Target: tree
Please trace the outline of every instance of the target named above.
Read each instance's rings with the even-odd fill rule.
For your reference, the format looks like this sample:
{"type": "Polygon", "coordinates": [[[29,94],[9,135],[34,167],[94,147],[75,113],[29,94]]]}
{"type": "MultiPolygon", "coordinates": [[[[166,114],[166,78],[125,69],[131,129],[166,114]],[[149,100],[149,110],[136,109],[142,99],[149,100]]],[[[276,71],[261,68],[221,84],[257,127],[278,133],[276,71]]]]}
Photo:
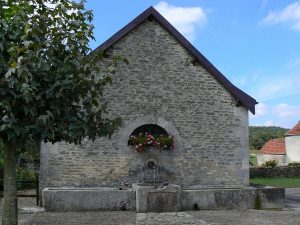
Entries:
{"type": "Polygon", "coordinates": [[[69,0],[0,0],[0,85],[0,136],[4,145],[4,186],[3,225],[17,225],[16,170],[15,172],[16,149],[23,145],[29,140],[38,143],[43,141],[52,143],[62,141],[78,144],[86,137],[93,140],[98,137],[111,135],[120,123],[120,118],[110,119],[105,110],[105,103],[101,99],[102,92],[105,85],[111,82],[110,73],[113,73],[118,63],[124,61],[121,57],[107,58],[100,52],[91,52],[88,43],[93,38],[92,12],[85,9],[84,2],[77,2],[69,0]]]}
{"type": "Polygon", "coordinates": [[[249,129],[249,146],[250,150],[260,150],[266,142],[270,140],[270,139],[283,138],[288,130],[288,129],[283,128],[279,127],[267,127],[259,126],[261,127],[254,126],[250,126],[249,129]]]}

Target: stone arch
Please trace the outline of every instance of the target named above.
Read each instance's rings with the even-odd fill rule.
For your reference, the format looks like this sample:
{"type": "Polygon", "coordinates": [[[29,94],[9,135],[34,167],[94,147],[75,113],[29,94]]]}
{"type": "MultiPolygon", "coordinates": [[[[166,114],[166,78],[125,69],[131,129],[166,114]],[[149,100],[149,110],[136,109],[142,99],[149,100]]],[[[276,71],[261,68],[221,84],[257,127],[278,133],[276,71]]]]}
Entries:
{"type": "Polygon", "coordinates": [[[146,133],[154,135],[168,135],[167,131],[163,128],[156,124],[146,124],[142,125],[136,128],[130,135],[138,135],[140,133],[146,134],[144,133],[146,133]]]}
{"type": "Polygon", "coordinates": [[[131,147],[129,146],[128,145],[128,139],[135,129],[144,125],[149,124],[157,125],[166,131],[168,135],[169,135],[173,136],[174,140],[174,145],[175,145],[173,153],[179,153],[182,146],[182,141],[180,136],[177,130],[174,125],[170,122],[161,117],[147,116],[144,117],[140,117],[130,121],[126,122],[125,122],[123,127],[120,131],[119,147],[124,150],[127,151],[132,151],[131,147]]]}

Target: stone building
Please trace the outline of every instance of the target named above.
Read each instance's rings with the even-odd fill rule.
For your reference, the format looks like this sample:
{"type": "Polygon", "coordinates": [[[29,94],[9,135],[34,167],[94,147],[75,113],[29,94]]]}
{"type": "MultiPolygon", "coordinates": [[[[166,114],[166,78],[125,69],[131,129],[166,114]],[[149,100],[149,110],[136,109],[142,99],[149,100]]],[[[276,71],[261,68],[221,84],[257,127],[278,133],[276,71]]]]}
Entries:
{"type": "Polygon", "coordinates": [[[286,165],[286,152],[285,139],[283,138],[280,138],[276,139],[272,139],[268,141],[268,142],[264,144],[263,148],[262,148],[257,156],[257,164],[258,166],[262,166],[266,161],[275,160],[277,161],[279,166],[283,166],[286,165]]]}
{"type": "MultiPolygon", "coordinates": [[[[107,56],[122,55],[128,59],[129,64],[121,68],[112,77],[113,83],[105,89],[103,97],[108,103],[108,112],[109,116],[122,118],[122,125],[111,138],[102,138],[92,142],[86,142],[78,146],[59,143],[54,145],[42,144],[41,153],[41,164],[40,187],[56,190],[63,187],[72,188],[97,188],[102,187],[122,189],[136,183],[142,183],[150,179],[155,183],[174,184],[186,189],[213,187],[218,188],[240,188],[249,185],[248,130],[248,111],[254,114],[256,101],[251,97],[236,87],[219,71],[164,18],[151,6],[95,50],[104,50],[107,56]],[[129,143],[129,139],[132,134],[137,134],[141,131],[156,134],[164,134],[173,137],[174,148],[167,150],[158,150],[150,147],[143,152],[136,152],[129,143]]],[[[51,193],[52,199],[55,194],[51,193]]]]}
{"type": "Polygon", "coordinates": [[[279,166],[282,166],[287,165],[290,163],[300,163],[300,120],[296,125],[285,134],[285,138],[273,139],[268,141],[263,147],[260,151],[260,154],[257,155],[257,162],[258,166],[260,166],[267,161],[271,160],[275,160],[277,161],[279,166]]]}

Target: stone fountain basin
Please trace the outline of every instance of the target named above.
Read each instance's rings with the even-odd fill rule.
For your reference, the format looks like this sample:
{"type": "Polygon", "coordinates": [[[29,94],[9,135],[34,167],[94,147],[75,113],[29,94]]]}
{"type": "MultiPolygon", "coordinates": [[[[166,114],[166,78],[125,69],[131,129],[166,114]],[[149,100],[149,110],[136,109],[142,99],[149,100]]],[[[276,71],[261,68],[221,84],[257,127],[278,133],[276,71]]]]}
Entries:
{"type": "Polygon", "coordinates": [[[182,210],[217,209],[240,209],[241,207],[247,209],[280,209],[284,208],[285,192],[283,188],[276,188],[260,186],[236,187],[220,187],[212,186],[186,187],[182,188],[178,185],[170,184],[166,186],[156,185],[134,184],[131,188],[127,187],[119,188],[109,187],[87,188],[68,187],[56,188],[45,188],[42,192],[42,199],[43,205],[46,211],[92,211],[115,210],[135,210],[138,212],[174,212],[182,210]]]}
{"type": "Polygon", "coordinates": [[[132,188],[124,189],[106,187],[92,188],[85,188],[67,187],[62,188],[47,188],[43,189],[42,193],[42,197],[43,205],[46,211],[88,211],[111,210],[135,210],[135,192],[132,188]]]}
{"type": "Polygon", "coordinates": [[[133,188],[136,193],[136,211],[139,212],[175,212],[180,211],[181,207],[180,201],[181,193],[181,186],[173,184],[169,184],[165,186],[157,185],[135,184],[133,184],[133,188]]]}

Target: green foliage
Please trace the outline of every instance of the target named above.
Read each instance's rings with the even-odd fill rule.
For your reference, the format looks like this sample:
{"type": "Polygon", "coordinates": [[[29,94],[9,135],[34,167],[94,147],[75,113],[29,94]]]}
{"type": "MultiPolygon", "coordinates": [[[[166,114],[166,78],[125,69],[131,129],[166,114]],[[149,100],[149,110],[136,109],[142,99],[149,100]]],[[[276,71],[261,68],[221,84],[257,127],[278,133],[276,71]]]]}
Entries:
{"type": "Polygon", "coordinates": [[[16,168],[17,180],[35,180],[35,176],[36,172],[34,170],[30,170],[22,167],[17,166],[16,168]]]}
{"type": "Polygon", "coordinates": [[[252,166],[256,166],[257,164],[257,160],[256,155],[252,154],[249,156],[249,165],[252,166]]]}
{"type": "Polygon", "coordinates": [[[283,177],[271,177],[261,178],[257,177],[255,178],[251,178],[250,181],[251,184],[257,184],[271,186],[276,187],[280,187],[287,188],[292,187],[299,188],[300,186],[300,177],[291,178],[283,177]]]}
{"type": "Polygon", "coordinates": [[[120,119],[114,119],[106,113],[106,104],[101,98],[104,86],[111,82],[110,74],[114,73],[118,62],[122,61],[127,62],[121,56],[116,57],[110,56],[105,58],[103,53],[99,51],[91,53],[88,43],[93,38],[92,12],[85,9],[84,1],[60,0],[0,0],[0,139],[4,142],[6,158],[4,173],[4,182],[3,219],[3,224],[17,224],[17,210],[15,176],[14,172],[16,149],[20,150],[29,141],[33,143],[65,141],[69,143],[80,144],[84,138],[94,140],[98,137],[111,135],[116,130],[120,123],[120,119]]]}
{"type": "Polygon", "coordinates": [[[300,167],[300,163],[296,162],[292,162],[294,163],[289,163],[288,166],[290,167],[299,168],[300,167]]]}
{"type": "Polygon", "coordinates": [[[249,129],[249,146],[250,150],[260,150],[266,142],[270,140],[271,139],[279,138],[283,138],[288,129],[283,128],[279,127],[262,127],[250,126],[249,129]]]}
{"type": "Polygon", "coordinates": [[[270,160],[265,162],[264,162],[261,167],[266,168],[273,168],[277,166],[278,165],[278,161],[276,160],[270,160]]]}
{"type": "Polygon", "coordinates": [[[18,183],[18,188],[19,190],[27,188],[33,188],[35,187],[35,183],[29,181],[35,181],[36,179],[36,171],[21,167],[17,166],[16,168],[16,172],[18,183]]]}
{"type": "Polygon", "coordinates": [[[39,162],[40,158],[40,143],[38,143],[31,141],[27,141],[24,146],[19,147],[17,153],[17,157],[31,163],[39,162]]]}
{"type": "Polygon", "coordinates": [[[114,72],[118,62],[124,60],[120,57],[104,58],[104,54],[99,51],[92,54],[88,44],[93,37],[92,12],[85,9],[84,2],[80,2],[68,0],[50,0],[46,2],[41,0],[32,0],[6,1],[0,0],[1,11],[0,16],[0,108],[0,138],[5,142],[12,142],[21,147],[29,140],[38,143],[42,140],[54,142],[63,141],[78,144],[86,137],[93,140],[97,137],[111,135],[120,123],[120,119],[109,119],[105,114],[105,104],[101,98],[104,86],[111,82],[110,74],[114,72]]]}

